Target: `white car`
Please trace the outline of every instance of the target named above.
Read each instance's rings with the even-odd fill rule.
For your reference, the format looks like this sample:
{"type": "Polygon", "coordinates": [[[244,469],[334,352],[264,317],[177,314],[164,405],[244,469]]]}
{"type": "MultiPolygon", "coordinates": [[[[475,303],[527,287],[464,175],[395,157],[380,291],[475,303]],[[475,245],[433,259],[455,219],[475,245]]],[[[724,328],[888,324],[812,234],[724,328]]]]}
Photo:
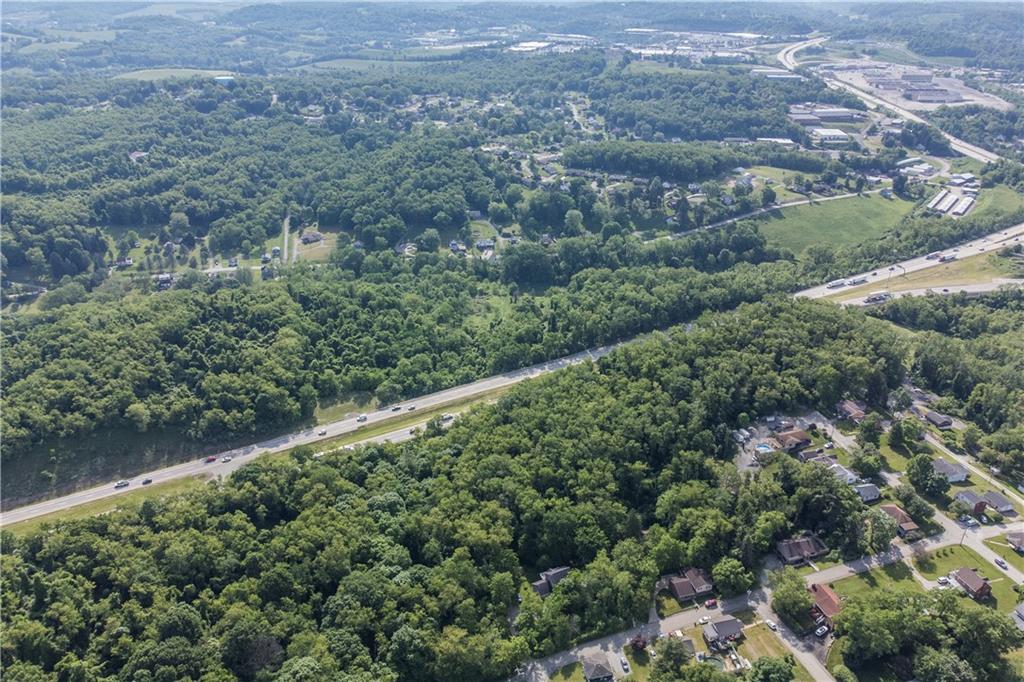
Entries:
{"type": "Polygon", "coordinates": [[[320,429],[317,433],[318,436],[324,436],[327,434],[327,430],[325,429],[320,429]]]}
{"type": "Polygon", "coordinates": [[[121,480],[116,483],[115,484],[115,489],[119,489],[122,488],[130,486],[130,482],[126,480],[121,480]]]}
{"type": "Polygon", "coordinates": [[[778,627],[776,623],[774,621],[770,620],[766,620],[765,623],[769,629],[773,631],[777,631],[778,627]]]}
{"type": "Polygon", "coordinates": [[[949,583],[949,579],[945,576],[939,576],[937,579],[937,583],[940,585],[948,585],[949,583]]]}
{"type": "Polygon", "coordinates": [[[708,616],[703,616],[698,620],[698,624],[702,624],[700,625],[706,624],[710,622],[710,617],[708,616]]]}
{"type": "Polygon", "coordinates": [[[828,634],[829,630],[828,626],[823,625],[815,630],[814,634],[820,638],[824,638],[828,634]]]}
{"type": "Polygon", "coordinates": [[[625,673],[630,673],[630,668],[629,663],[625,657],[620,657],[620,664],[622,668],[625,673]]]}
{"type": "Polygon", "coordinates": [[[226,456],[221,459],[222,463],[227,463],[232,461],[234,457],[230,456],[226,456]]]}
{"type": "Polygon", "coordinates": [[[361,414],[357,417],[356,421],[359,422],[366,422],[368,418],[366,414],[361,414]]]}

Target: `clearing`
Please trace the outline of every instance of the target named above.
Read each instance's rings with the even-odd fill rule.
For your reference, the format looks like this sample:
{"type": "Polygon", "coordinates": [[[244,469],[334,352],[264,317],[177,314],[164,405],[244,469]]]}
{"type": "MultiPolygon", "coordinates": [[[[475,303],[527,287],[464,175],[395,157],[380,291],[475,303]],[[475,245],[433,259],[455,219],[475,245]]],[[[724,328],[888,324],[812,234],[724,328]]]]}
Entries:
{"type": "Polygon", "coordinates": [[[175,78],[189,78],[197,76],[205,76],[212,77],[233,75],[231,71],[182,68],[165,68],[161,69],[142,69],[121,74],[113,77],[119,79],[125,79],[145,81],[154,81],[175,78]]]}

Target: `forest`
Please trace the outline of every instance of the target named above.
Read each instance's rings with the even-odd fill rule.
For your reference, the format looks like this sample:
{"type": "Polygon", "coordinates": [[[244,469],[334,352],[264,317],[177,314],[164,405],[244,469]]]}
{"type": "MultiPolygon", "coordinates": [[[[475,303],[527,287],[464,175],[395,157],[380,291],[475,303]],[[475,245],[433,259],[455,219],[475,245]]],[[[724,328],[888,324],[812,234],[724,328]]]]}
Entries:
{"type": "MultiPolygon", "coordinates": [[[[580,366],[518,387],[493,406],[481,407],[446,431],[430,426],[416,441],[339,451],[316,460],[305,447],[287,457],[257,459],[221,484],[82,521],[66,522],[25,538],[2,532],[3,662],[9,679],[105,678],[206,679],[484,680],[502,678],[527,656],[552,652],[582,639],[621,628],[648,612],[654,577],[687,564],[711,568],[728,561],[752,571],[775,541],[801,529],[814,530],[839,554],[860,555],[875,538],[863,530],[869,513],[857,496],[825,469],[787,459],[751,477],[735,471],[729,427],[746,418],[803,405],[827,407],[846,394],[880,406],[903,376],[903,342],[886,324],[829,305],[773,298],[729,312],[703,315],[690,330],[679,328],[618,350],[594,366],[580,366]],[[541,600],[523,582],[538,571],[562,563],[574,568],[549,598],[541,600]],[[508,614],[521,593],[514,631],[508,614]]],[[[980,669],[996,662],[969,658],[980,669]]]]}

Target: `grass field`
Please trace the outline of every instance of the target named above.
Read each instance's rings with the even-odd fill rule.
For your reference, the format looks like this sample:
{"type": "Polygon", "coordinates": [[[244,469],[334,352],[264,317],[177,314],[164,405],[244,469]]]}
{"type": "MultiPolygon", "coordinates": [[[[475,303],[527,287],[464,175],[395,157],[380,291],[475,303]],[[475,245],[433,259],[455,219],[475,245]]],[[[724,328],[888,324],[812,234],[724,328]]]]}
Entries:
{"type": "Polygon", "coordinates": [[[143,69],[129,72],[117,75],[115,78],[145,81],[154,81],[175,78],[189,78],[195,76],[206,76],[211,77],[232,75],[231,71],[181,68],[165,68],[163,69],[143,69]]]}
{"type": "Polygon", "coordinates": [[[60,521],[69,521],[81,519],[113,511],[137,506],[145,500],[168,495],[178,494],[198,487],[204,483],[206,476],[196,476],[142,487],[123,494],[76,506],[66,510],[62,510],[2,527],[18,535],[28,535],[38,530],[45,524],[60,521]]]}
{"type": "MultiPolygon", "coordinates": [[[[783,657],[789,653],[784,644],[779,639],[763,622],[744,629],[745,640],[737,647],[739,654],[752,662],[760,658],[768,656],[773,657],[783,657]]],[[[801,664],[797,663],[793,671],[794,675],[792,679],[798,682],[813,682],[813,677],[801,664]]]]}
{"type": "Polygon", "coordinates": [[[680,612],[688,608],[680,603],[672,594],[666,590],[660,590],[656,596],[656,608],[659,617],[664,618],[680,612]]]}
{"type": "Polygon", "coordinates": [[[993,212],[1009,213],[1024,207],[1024,196],[1005,185],[998,185],[991,188],[986,188],[979,193],[975,210],[970,215],[975,215],[993,212]]]}
{"type": "Polygon", "coordinates": [[[834,247],[850,246],[876,239],[892,228],[913,209],[915,203],[898,199],[886,199],[876,195],[865,195],[859,197],[785,208],[758,218],[762,221],[761,230],[771,245],[786,248],[798,255],[812,244],[827,244],[834,247]]]}
{"type": "Polygon", "coordinates": [[[44,33],[51,36],[65,38],[71,40],[85,42],[91,41],[104,42],[114,41],[118,33],[114,30],[89,30],[83,31],[54,29],[48,28],[43,30],[44,33]]]}
{"type": "Polygon", "coordinates": [[[577,662],[566,666],[552,674],[549,679],[553,682],[586,682],[583,673],[582,664],[577,662]]]}
{"type": "Polygon", "coordinates": [[[347,69],[357,71],[386,73],[420,68],[436,64],[449,63],[441,61],[403,61],[364,59],[341,58],[313,63],[299,68],[304,69],[327,70],[347,69]]]}
{"type": "Polygon", "coordinates": [[[1004,534],[984,541],[987,546],[1009,564],[1021,571],[1024,571],[1024,557],[1011,548],[1006,542],[1006,535],[1004,534]]]}
{"type": "Polygon", "coordinates": [[[843,597],[851,597],[864,595],[876,591],[884,591],[888,592],[898,590],[922,592],[924,588],[914,579],[911,569],[905,563],[899,562],[882,567],[837,581],[831,585],[836,593],[843,597]]]}
{"type": "Polygon", "coordinates": [[[661,62],[643,60],[645,61],[632,61],[626,68],[626,73],[631,74],[675,74],[698,75],[706,75],[710,72],[700,70],[677,67],[661,62]]]}
{"type": "Polygon", "coordinates": [[[23,54],[29,54],[45,52],[57,52],[72,49],[81,45],[81,42],[65,41],[56,41],[46,42],[38,41],[25,46],[18,51],[23,54]]]}
{"type": "Polygon", "coordinates": [[[650,676],[651,670],[650,670],[652,661],[646,650],[635,652],[632,646],[627,646],[623,652],[630,665],[631,671],[624,679],[630,682],[647,682],[650,676]]]}
{"type": "Polygon", "coordinates": [[[841,294],[828,298],[840,302],[864,296],[873,291],[883,289],[895,292],[929,288],[938,289],[953,286],[987,283],[999,278],[1008,277],[1012,274],[1007,261],[995,255],[985,253],[936,265],[926,269],[892,277],[888,282],[884,280],[842,290],[841,294]]]}
{"type": "Polygon", "coordinates": [[[1013,589],[1013,581],[993,565],[966,546],[955,545],[939,549],[932,553],[914,560],[915,567],[925,577],[933,580],[954,570],[963,567],[974,568],[982,577],[990,579],[993,599],[988,603],[1001,612],[1009,613],[1016,605],[1016,593],[1013,589]]]}

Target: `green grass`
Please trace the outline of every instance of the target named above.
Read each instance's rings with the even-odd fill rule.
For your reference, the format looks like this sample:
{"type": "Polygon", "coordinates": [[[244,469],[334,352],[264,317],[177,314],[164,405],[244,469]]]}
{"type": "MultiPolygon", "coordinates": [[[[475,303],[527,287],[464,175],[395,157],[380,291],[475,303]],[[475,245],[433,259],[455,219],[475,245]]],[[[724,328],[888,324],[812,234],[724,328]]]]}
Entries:
{"type": "Polygon", "coordinates": [[[1004,185],[997,185],[991,188],[982,189],[978,195],[976,207],[970,215],[980,215],[997,212],[1010,213],[1024,207],[1024,195],[1023,195],[1004,185]]]}
{"type": "Polygon", "coordinates": [[[913,209],[915,203],[898,199],[885,199],[876,194],[780,209],[758,218],[762,222],[761,229],[770,245],[789,249],[797,255],[813,244],[827,244],[834,247],[852,246],[879,238],[883,234],[897,225],[901,219],[913,209]]]}
{"type": "MultiPolygon", "coordinates": [[[[770,630],[765,624],[760,623],[744,629],[745,639],[737,648],[740,655],[752,662],[763,657],[785,657],[789,651],[775,633],[770,630]]],[[[793,679],[797,682],[813,682],[813,677],[802,665],[797,662],[794,671],[793,679]]]]}
{"type": "Polygon", "coordinates": [[[828,298],[840,302],[863,296],[873,291],[884,289],[894,292],[929,288],[938,289],[954,286],[987,283],[1012,274],[1009,262],[995,254],[985,253],[941,264],[906,274],[898,274],[889,279],[885,279],[859,286],[842,290],[841,294],[828,298]]]}
{"type": "Polygon", "coordinates": [[[861,596],[876,591],[882,591],[889,592],[898,590],[922,592],[923,588],[914,578],[910,567],[904,563],[898,562],[837,581],[831,585],[835,592],[842,597],[850,597],[861,596]]]}
{"type": "Polygon", "coordinates": [[[45,52],[56,52],[68,50],[81,46],[81,42],[64,41],[40,42],[31,43],[18,51],[23,54],[31,54],[45,52]]]}
{"type": "Polygon", "coordinates": [[[18,535],[28,535],[37,531],[45,524],[51,524],[61,521],[73,521],[121,509],[137,507],[145,500],[170,495],[176,495],[201,486],[209,475],[197,475],[197,476],[169,481],[139,488],[119,495],[101,499],[12,524],[2,527],[18,535]]]}
{"type": "Polygon", "coordinates": [[[441,61],[402,61],[346,58],[335,59],[317,62],[298,68],[303,69],[328,70],[346,69],[356,71],[386,73],[421,68],[432,65],[449,63],[441,61]]]}
{"type": "Polygon", "coordinates": [[[190,78],[194,76],[206,76],[211,77],[232,75],[231,71],[181,68],[166,68],[162,69],[143,69],[129,72],[118,75],[114,78],[145,81],[154,81],[175,78],[190,78]]]}
{"type": "Polygon", "coordinates": [[[633,61],[626,67],[625,72],[631,75],[648,74],[674,74],[697,75],[706,75],[710,72],[703,70],[677,67],[661,62],[644,60],[642,61],[633,61]]]}
{"type": "Polygon", "coordinates": [[[908,452],[904,447],[895,448],[890,444],[889,437],[889,433],[884,433],[880,439],[879,450],[883,460],[883,469],[890,472],[901,472],[905,471],[910,458],[914,456],[915,453],[908,452]]]}
{"type": "Polygon", "coordinates": [[[586,682],[583,673],[582,664],[578,662],[567,665],[551,675],[549,679],[553,682],[586,682]]]}
{"type": "Polygon", "coordinates": [[[632,646],[626,646],[624,652],[625,657],[629,663],[631,670],[630,674],[622,679],[632,682],[647,682],[650,676],[652,662],[647,650],[635,651],[632,646]]]}
{"type": "Polygon", "coordinates": [[[941,548],[925,556],[914,559],[915,566],[922,575],[933,580],[954,570],[965,566],[976,570],[981,576],[989,579],[992,590],[992,599],[987,603],[998,611],[1008,613],[1015,607],[1017,602],[1012,580],[990,563],[968,547],[960,545],[941,548]]]}
{"type": "Polygon", "coordinates": [[[990,549],[1002,558],[1009,564],[1021,571],[1024,571],[1024,557],[1019,554],[1006,543],[1006,535],[1004,534],[983,541],[990,549]]]}
{"type": "Polygon", "coordinates": [[[44,33],[55,37],[60,37],[83,42],[91,41],[102,42],[109,42],[115,40],[118,32],[111,30],[84,30],[86,31],[51,29],[48,28],[43,30],[44,33]]]}
{"type": "Polygon", "coordinates": [[[668,590],[660,590],[656,596],[656,609],[659,617],[664,618],[694,607],[691,605],[682,605],[668,590]]]}

